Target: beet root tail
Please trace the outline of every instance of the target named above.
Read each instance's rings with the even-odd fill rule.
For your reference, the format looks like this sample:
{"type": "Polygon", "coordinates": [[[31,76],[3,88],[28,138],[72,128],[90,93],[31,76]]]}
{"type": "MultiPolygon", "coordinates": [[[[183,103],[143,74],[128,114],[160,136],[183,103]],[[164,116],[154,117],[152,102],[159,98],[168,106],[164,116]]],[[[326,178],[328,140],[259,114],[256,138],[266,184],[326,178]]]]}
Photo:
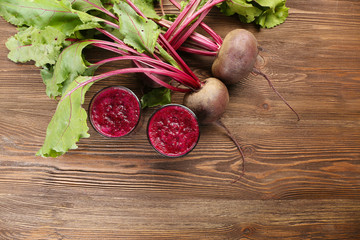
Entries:
{"type": "Polygon", "coordinates": [[[241,173],[239,177],[233,181],[231,182],[233,183],[237,182],[240,179],[245,175],[245,159],[243,151],[240,145],[236,139],[230,131],[220,119],[219,118],[216,122],[217,125],[223,128],[226,132],[229,138],[233,141],[237,148],[241,156],[242,160],[242,166],[241,173]]]}
{"type": "Polygon", "coordinates": [[[297,120],[300,121],[300,117],[299,115],[291,106],[285,99],[276,89],[273,85],[271,81],[267,76],[267,75],[262,72],[259,70],[254,68],[253,71],[253,73],[258,74],[264,77],[267,81],[269,85],[282,101],[288,106],[290,110],[294,112],[297,117],[297,120]]]}

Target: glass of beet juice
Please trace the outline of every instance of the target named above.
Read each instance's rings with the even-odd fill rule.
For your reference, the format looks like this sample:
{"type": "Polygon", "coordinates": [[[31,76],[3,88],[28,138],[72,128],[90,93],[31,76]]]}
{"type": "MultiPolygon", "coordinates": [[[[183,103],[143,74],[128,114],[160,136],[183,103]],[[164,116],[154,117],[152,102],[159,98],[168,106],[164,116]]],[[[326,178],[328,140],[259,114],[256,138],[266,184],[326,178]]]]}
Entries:
{"type": "Polygon", "coordinates": [[[111,86],[103,89],[96,93],[92,99],[89,106],[89,120],[94,129],[103,136],[112,138],[121,137],[127,135],[133,131],[139,122],[141,111],[141,107],[140,102],[136,95],[128,88],[120,86],[111,86]]]}
{"type": "Polygon", "coordinates": [[[150,143],[156,151],[165,156],[170,157],[178,157],[183,156],[192,151],[195,147],[199,139],[200,133],[198,121],[196,115],[188,108],[182,105],[176,104],[168,104],[155,111],[150,118],[147,127],[147,135],[150,143]]]}

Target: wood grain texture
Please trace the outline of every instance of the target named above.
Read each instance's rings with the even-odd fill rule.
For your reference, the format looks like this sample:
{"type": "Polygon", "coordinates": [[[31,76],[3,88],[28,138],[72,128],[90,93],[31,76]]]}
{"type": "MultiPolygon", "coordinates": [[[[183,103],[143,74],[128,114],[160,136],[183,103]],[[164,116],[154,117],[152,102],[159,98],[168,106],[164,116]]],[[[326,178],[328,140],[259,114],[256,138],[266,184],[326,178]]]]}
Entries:
{"type": "MultiPolygon", "coordinates": [[[[134,134],[120,140],[109,140],[98,135],[90,128],[91,138],[80,140],[79,147],[56,159],[36,157],[35,153],[42,146],[47,125],[56,108],[56,102],[48,98],[38,70],[32,63],[16,64],[7,59],[6,39],[16,32],[16,28],[0,18],[0,127],[0,239],[241,239],[360,239],[360,2],[356,0],[323,0],[317,1],[289,0],[290,14],[285,23],[273,29],[258,29],[250,24],[242,24],[234,17],[224,17],[215,8],[205,21],[223,36],[233,28],[245,28],[253,32],[264,49],[261,70],[270,76],[277,88],[302,117],[298,123],[294,115],[271,90],[263,78],[253,75],[249,79],[230,88],[230,103],[223,120],[243,146],[246,158],[245,176],[238,179],[243,164],[235,146],[222,129],[216,126],[201,127],[201,138],[195,150],[185,157],[170,159],[159,156],[148,143],[145,132],[146,122],[153,109],[146,110],[142,122],[134,134]]],[[[86,95],[85,108],[94,93],[103,87],[114,84],[122,84],[140,93],[135,75],[125,75],[96,83],[86,95]]],[[[184,58],[200,78],[210,76],[211,59],[184,55],[184,58]]],[[[102,71],[126,66],[110,63],[102,71]]],[[[98,51],[89,55],[95,61],[103,57],[98,51]]],[[[174,102],[181,102],[182,94],[175,93],[174,102]]]]}

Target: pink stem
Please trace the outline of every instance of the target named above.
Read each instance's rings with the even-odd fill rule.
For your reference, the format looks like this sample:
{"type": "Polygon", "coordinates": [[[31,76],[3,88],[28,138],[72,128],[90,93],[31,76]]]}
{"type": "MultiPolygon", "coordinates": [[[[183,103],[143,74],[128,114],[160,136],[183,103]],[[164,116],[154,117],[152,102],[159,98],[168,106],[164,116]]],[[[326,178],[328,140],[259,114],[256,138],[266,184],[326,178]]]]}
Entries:
{"type": "Polygon", "coordinates": [[[96,44],[101,44],[116,47],[124,50],[136,55],[144,56],[148,56],[147,55],[143,54],[141,54],[135,50],[129,47],[125,44],[118,43],[112,42],[101,40],[88,40],[86,41],[90,41],[96,44]]]}
{"type": "Polygon", "coordinates": [[[100,61],[92,65],[101,65],[106,63],[109,62],[117,60],[129,60],[138,61],[155,64],[157,66],[152,66],[150,67],[155,67],[159,69],[166,69],[182,74],[183,74],[181,79],[175,79],[182,84],[190,88],[197,88],[197,81],[195,80],[190,76],[186,73],[176,68],[175,67],[160,60],[154,59],[144,54],[141,54],[141,56],[134,56],[127,52],[123,51],[120,49],[104,44],[105,43],[112,45],[117,45],[110,42],[98,41],[94,41],[92,45],[123,55],[123,56],[116,57],[100,61]]]}
{"type": "Polygon", "coordinates": [[[106,24],[114,28],[118,29],[120,27],[118,25],[110,21],[100,18],[98,19],[102,19],[100,20],[106,23],[106,24]]]}
{"type": "Polygon", "coordinates": [[[203,50],[216,53],[218,52],[215,50],[210,46],[205,45],[201,45],[199,42],[191,41],[186,41],[179,49],[183,47],[189,47],[203,50]]]}
{"type": "Polygon", "coordinates": [[[193,54],[205,56],[216,56],[217,54],[217,52],[202,50],[192,48],[181,46],[179,49],[179,50],[193,54]]]}
{"type": "Polygon", "coordinates": [[[192,87],[193,81],[193,79],[188,75],[182,71],[172,66],[161,61],[156,60],[148,57],[130,56],[118,56],[120,57],[115,57],[99,61],[93,65],[101,65],[109,62],[121,60],[131,60],[136,61],[147,64],[150,68],[151,67],[159,69],[163,69],[174,72],[182,75],[183,76],[179,79],[177,81],[184,85],[188,87],[192,87]]]}
{"type": "MultiPolygon", "coordinates": [[[[171,85],[165,82],[156,76],[150,73],[146,72],[144,72],[145,75],[156,83],[171,90],[172,90],[185,93],[191,91],[191,89],[186,89],[174,87],[171,85]]],[[[137,61],[133,61],[135,65],[139,68],[143,67],[140,62],[137,61]]]]}
{"type": "Polygon", "coordinates": [[[165,13],[163,5],[163,0],[158,1],[160,2],[160,7],[162,15],[165,15],[165,13]]]}
{"type": "Polygon", "coordinates": [[[181,8],[180,4],[175,0],[169,0],[173,5],[179,9],[181,8]]]}
{"type": "Polygon", "coordinates": [[[117,53],[121,55],[131,55],[128,52],[121,50],[118,48],[113,47],[106,45],[98,43],[94,43],[91,45],[98,47],[112,52],[117,53]]]}
{"type": "MultiPolygon", "coordinates": [[[[76,87],[71,90],[65,95],[60,99],[60,102],[64,100],[67,96],[68,97],[74,92],[78,89],[87,85],[88,84],[107,78],[113,76],[121,74],[136,73],[149,73],[163,75],[171,77],[175,79],[178,79],[182,77],[182,74],[175,73],[170,71],[160,69],[142,68],[127,68],[123,69],[120,69],[111,71],[95,76],[91,77],[90,79],[78,84],[76,87]]],[[[175,87],[171,85],[167,86],[164,87],[168,87],[170,90],[179,91],[183,91],[183,89],[175,87]]],[[[160,83],[158,84],[164,84],[162,83],[158,82],[160,83]]]]}
{"type": "Polygon", "coordinates": [[[136,13],[145,19],[147,19],[147,18],[135,4],[131,2],[133,1],[130,0],[126,0],[127,3],[134,9],[136,13]]]}
{"type": "Polygon", "coordinates": [[[112,34],[105,30],[100,28],[96,28],[96,30],[100,31],[102,33],[106,36],[113,40],[114,41],[120,44],[124,44],[123,41],[118,38],[112,34]]]}
{"type": "Polygon", "coordinates": [[[220,35],[219,35],[212,29],[207,25],[205,23],[201,22],[200,25],[214,40],[217,44],[219,46],[221,46],[223,42],[223,41],[220,35]]]}
{"type": "Polygon", "coordinates": [[[177,33],[175,35],[181,34],[182,31],[193,21],[200,15],[204,12],[210,10],[211,10],[211,8],[217,4],[222,2],[226,0],[215,0],[210,2],[208,2],[200,9],[185,20],[183,21],[181,26],[177,29],[177,33]]]}
{"type": "Polygon", "coordinates": [[[189,13],[194,6],[197,7],[200,1],[201,0],[190,0],[190,1],[185,7],[182,12],[178,15],[174,22],[167,31],[164,35],[164,36],[167,40],[171,40],[171,37],[180,25],[181,27],[181,22],[185,19],[187,14],[189,14],[189,13]]]}
{"type": "MultiPolygon", "coordinates": [[[[220,35],[219,35],[206,24],[203,22],[201,22],[200,25],[200,27],[202,27],[215,41],[219,46],[221,46],[223,41],[220,35]]],[[[181,7],[179,3],[177,1],[173,0],[169,0],[173,5],[179,9],[181,9],[181,7]]]]}
{"type": "Polygon", "coordinates": [[[219,45],[218,45],[212,41],[208,38],[203,35],[196,32],[192,32],[194,33],[189,36],[189,40],[194,40],[192,41],[197,42],[199,43],[206,48],[213,51],[218,51],[219,49],[219,45]]]}
{"type": "Polygon", "coordinates": [[[208,13],[211,9],[204,11],[200,16],[198,20],[189,27],[191,28],[187,28],[189,29],[184,32],[186,33],[182,33],[180,37],[176,38],[181,34],[174,34],[173,39],[169,42],[173,45],[174,49],[178,49],[187,39],[195,30],[203,19],[205,18],[208,13]],[[172,40],[177,41],[173,43],[171,42],[173,42],[172,40]]]}
{"type": "Polygon", "coordinates": [[[163,43],[165,48],[167,48],[170,53],[178,63],[182,69],[192,77],[193,77],[195,85],[196,85],[195,89],[197,89],[201,88],[201,82],[184,61],[178,54],[175,50],[165,38],[161,33],[159,36],[159,40],[163,43]]]}
{"type": "MultiPolygon", "coordinates": [[[[203,35],[198,33],[194,31],[189,37],[189,41],[187,42],[191,42],[191,45],[197,45],[195,46],[208,50],[217,52],[219,48],[219,45],[215,43],[211,40],[203,35]]],[[[168,28],[171,26],[172,22],[162,19],[156,22],[160,25],[160,26],[168,28]]]]}

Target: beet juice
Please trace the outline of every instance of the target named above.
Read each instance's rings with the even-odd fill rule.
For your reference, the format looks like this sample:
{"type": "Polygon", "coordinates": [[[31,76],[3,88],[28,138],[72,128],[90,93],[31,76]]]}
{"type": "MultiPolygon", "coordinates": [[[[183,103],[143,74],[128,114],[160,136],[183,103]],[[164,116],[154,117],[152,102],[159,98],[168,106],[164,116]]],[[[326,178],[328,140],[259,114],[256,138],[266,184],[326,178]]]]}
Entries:
{"type": "Polygon", "coordinates": [[[89,111],[89,118],[91,123],[95,130],[104,136],[109,137],[119,137],[127,135],[134,130],[138,123],[140,118],[140,112],[141,110],[140,103],[136,95],[130,90],[124,87],[118,86],[112,86],[104,89],[97,93],[93,98],[90,104],[89,111]]]}
{"type": "Polygon", "coordinates": [[[198,141],[200,133],[199,130],[199,125],[195,115],[189,108],[176,104],[169,104],[157,110],[150,118],[147,129],[148,138],[152,146],[160,153],[169,157],[180,157],[190,152],[196,145],[198,141]]]}

